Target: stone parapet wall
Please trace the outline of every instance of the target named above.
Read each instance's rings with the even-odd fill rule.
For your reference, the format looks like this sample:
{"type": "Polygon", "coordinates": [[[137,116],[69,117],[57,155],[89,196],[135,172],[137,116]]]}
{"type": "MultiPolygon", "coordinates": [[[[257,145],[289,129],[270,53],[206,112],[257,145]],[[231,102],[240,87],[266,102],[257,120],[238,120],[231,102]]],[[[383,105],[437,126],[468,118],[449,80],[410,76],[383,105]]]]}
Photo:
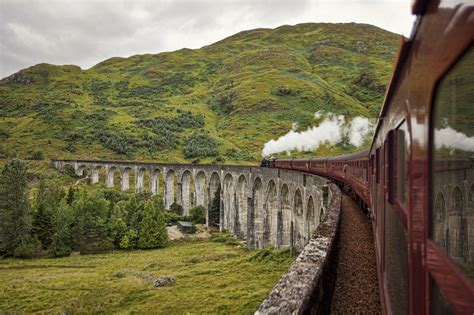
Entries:
{"type": "Polygon", "coordinates": [[[255,314],[329,314],[336,275],[336,268],[338,260],[339,232],[341,204],[341,193],[337,186],[329,184],[329,202],[326,219],[320,223],[309,241],[287,272],[279,281],[261,305],[255,314]]]}

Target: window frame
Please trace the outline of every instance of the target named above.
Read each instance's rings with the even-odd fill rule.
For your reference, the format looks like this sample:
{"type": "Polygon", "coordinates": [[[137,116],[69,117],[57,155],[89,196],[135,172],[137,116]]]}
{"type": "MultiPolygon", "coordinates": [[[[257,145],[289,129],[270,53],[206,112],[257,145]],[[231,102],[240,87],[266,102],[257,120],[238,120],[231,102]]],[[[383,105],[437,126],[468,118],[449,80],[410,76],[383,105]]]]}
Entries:
{"type": "MultiPolygon", "coordinates": [[[[426,237],[426,272],[431,284],[436,285],[439,290],[443,295],[451,310],[453,311],[462,307],[459,301],[463,299],[454,296],[459,295],[452,292],[463,292],[459,290],[468,288],[472,285],[471,281],[461,269],[439,245],[435,243],[432,236],[433,230],[431,222],[434,214],[435,200],[437,195],[434,191],[434,175],[435,165],[434,161],[435,153],[435,139],[434,134],[435,126],[436,102],[440,87],[443,81],[466,55],[470,50],[474,49],[473,43],[467,45],[459,55],[443,72],[437,79],[431,91],[431,97],[429,106],[428,127],[428,175],[428,208],[425,214],[426,219],[425,223],[426,237]],[[450,280],[446,281],[446,274],[450,275],[450,280]]],[[[428,310],[430,310],[432,305],[432,287],[429,283],[427,288],[428,310]]],[[[448,201],[445,206],[448,207],[448,201]]],[[[448,214],[449,208],[446,211],[448,214]]]]}

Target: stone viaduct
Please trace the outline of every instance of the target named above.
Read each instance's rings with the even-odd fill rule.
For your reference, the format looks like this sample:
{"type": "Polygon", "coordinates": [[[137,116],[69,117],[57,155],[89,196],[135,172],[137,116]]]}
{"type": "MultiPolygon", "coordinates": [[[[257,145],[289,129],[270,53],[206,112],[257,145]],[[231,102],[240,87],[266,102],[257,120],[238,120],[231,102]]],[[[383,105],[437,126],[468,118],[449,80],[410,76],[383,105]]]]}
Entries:
{"type": "MultiPolygon", "coordinates": [[[[328,186],[327,179],[314,175],[294,171],[248,166],[146,163],[134,162],[69,160],[54,160],[53,163],[56,168],[63,171],[68,167],[73,169],[76,174],[81,176],[89,175],[91,185],[99,183],[101,176],[105,177],[105,187],[112,188],[120,179],[120,190],[125,191],[130,190],[130,178],[134,177],[134,191],[138,193],[148,191],[152,194],[162,196],[165,209],[169,209],[174,202],[183,206],[184,215],[188,215],[191,208],[200,204],[208,209],[214,200],[217,191],[220,191],[220,211],[219,226],[221,231],[225,230],[231,232],[238,238],[246,240],[249,248],[260,248],[271,246],[278,248],[289,247],[292,240],[297,248],[302,249],[308,242],[315,229],[325,217],[327,205],[332,193],[328,186]]],[[[206,224],[209,224],[209,216],[206,210],[206,224]]]]}
{"type": "Polygon", "coordinates": [[[465,263],[474,261],[474,186],[473,182],[474,176],[474,162],[463,160],[453,160],[445,159],[436,161],[435,171],[433,175],[434,180],[432,201],[434,214],[432,218],[433,239],[441,249],[451,257],[455,261],[459,263],[465,263]]]}

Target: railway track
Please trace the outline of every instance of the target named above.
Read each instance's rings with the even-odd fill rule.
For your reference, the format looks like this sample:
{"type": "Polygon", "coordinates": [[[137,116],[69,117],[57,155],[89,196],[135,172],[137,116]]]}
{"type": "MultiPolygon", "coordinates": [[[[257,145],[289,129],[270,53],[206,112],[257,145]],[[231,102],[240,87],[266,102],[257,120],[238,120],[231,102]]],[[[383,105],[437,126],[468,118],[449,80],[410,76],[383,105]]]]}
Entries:
{"type": "Polygon", "coordinates": [[[377,314],[381,313],[377,276],[375,250],[372,229],[370,222],[354,201],[348,195],[342,194],[342,204],[340,234],[340,243],[337,275],[331,310],[331,314],[377,314]]]}

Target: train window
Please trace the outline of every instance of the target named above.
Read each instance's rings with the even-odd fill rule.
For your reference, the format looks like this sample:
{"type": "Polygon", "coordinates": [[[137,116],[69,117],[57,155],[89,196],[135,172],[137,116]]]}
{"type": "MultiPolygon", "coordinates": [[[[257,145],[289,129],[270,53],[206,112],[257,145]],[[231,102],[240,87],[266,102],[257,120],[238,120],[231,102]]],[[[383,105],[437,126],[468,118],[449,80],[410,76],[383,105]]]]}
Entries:
{"type": "Polygon", "coordinates": [[[474,188],[474,105],[474,90],[472,86],[474,79],[474,51],[472,46],[444,77],[440,82],[437,88],[434,100],[431,125],[433,141],[432,145],[431,178],[431,197],[430,236],[439,247],[443,251],[472,279],[474,274],[474,204],[473,200],[474,188]]]}
{"type": "Polygon", "coordinates": [[[376,182],[377,184],[380,183],[380,179],[381,165],[381,158],[380,149],[377,149],[376,152],[376,182]]]}
{"type": "Polygon", "coordinates": [[[407,172],[407,168],[406,168],[408,157],[408,144],[406,135],[408,134],[407,129],[406,122],[404,122],[397,128],[396,133],[396,177],[395,194],[397,199],[401,204],[406,205],[406,196],[407,192],[406,188],[407,172]]]}
{"type": "Polygon", "coordinates": [[[395,159],[395,150],[394,131],[390,130],[388,133],[387,138],[385,149],[386,157],[386,172],[385,183],[388,195],[388,201],[392,204],[394,203],[394,199],[395,191],[394,193],[395,169],[394,165],[395,159]]]}
{"type": "Polygon", "coordinates": [[[371,175],[375,175],[375,156],[373,155],[371,155],[370,161],[371,171],[371,175]]]}

